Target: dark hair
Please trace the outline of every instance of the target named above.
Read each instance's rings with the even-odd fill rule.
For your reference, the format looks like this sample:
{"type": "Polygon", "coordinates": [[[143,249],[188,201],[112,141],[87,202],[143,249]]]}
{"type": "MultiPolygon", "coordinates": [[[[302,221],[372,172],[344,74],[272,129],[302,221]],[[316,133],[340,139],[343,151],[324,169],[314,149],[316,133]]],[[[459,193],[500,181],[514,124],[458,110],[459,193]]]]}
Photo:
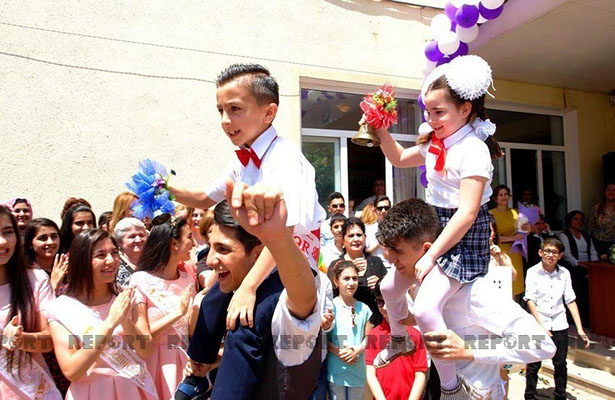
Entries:
{"type": "MultiPolygon", "coordinates": [[[[27,224],[24,235],[24,255],[27,263],[30,265],[34,264],[36,261],[36,256],[33,247],[32,243],[37,234],[41,227],[50,227],[56,230],[59,236],[60,234],[60,230],[55,222],[49,219],[45,218],[37,218],[32,220],[27,224]]],[[[58,252],[61,248],[61,240],[59,245],[58,252]]]]}
{"type": "Polygon", "coordinates": [[[553,246],[557,248],[559,252],[560,253],[564,252],[565,248],[563,244],[559,239],[551,237],[549,237],[544,240],[541,245],[541,250],[545,248],[547,246],[553,246]]]}
{"type": "MultiPolygon", "coordinates": [[[[79,233],[72,242],[70,249],[69,265],[67,273],[68,287],[66,294],[75,297],[85,293],[86,295],[86,301],[90,302],[94,289],[94,284],[92,268],[92,258],[95,245],[99,242],[106,239],[110,239],[119,252],[119,247],[116,241],[108,232],[101,229],[90,229],[79,233]]],[[[115,282],[110,284],[111,293],[117,294],[118,292],[115,282]]]]}
{"type": "MultiPolygon", "coordinates": [[[[430,85],[426,92],[429,92],[433,90],[445,89],[449,99],[456,107],[460,107],[468,101],[471,105],[471,111],[467,123],[471,123],[477,118],[484,120],[488,119],[487,112],[485,106],[485,94],[476,99],[470,100],[463,99],[448,85],[446,77],[443,74],[430,85]]],[[[485,142],[489,149],[492,160],[497,159],[504,155],[502,150],[494,136],[488,136],[485,142]]],[[[416,143],[419,144],[426,144],[431,140],[432,132],[419,136],[416,143]]]]}
{"type": "Polygon", "coordinates": [[[113,213],[111,212],[113,211],[107,211],[100,214],[98,221],[98,226],[101,227],[106,224],[107,224],[111,221],[113,213]]]}
{"type": "Polygon", "coordinates": [[[441,230],[440,222],[437,214],[434,208],[422,200],[414,198],[411,198],[400,202],[391,208],[387,215],[379,225],[376,237],[381,244],[389,248],[394,248],[397,244],[399,240],[408,240],[412,241],[417,240],[434,242],[441,230]]]}
{"type": "MultiPolygon", "coordinates": [[[[363,233],[364,237],[366,234],[365,225],[363,221],[359,218],[355,217],[351,217],[346,219],[342,227],[341,233],[342,239],[346,234],[349,229],[355,226],[359,227],[363,233]]],[[[364,245],[363,252],[366,257],[368,255],[365,244],[364,245]]],[[[346,253],[346,249],[344,247],[344,254],[346,253]]]]}
{"type": "Polygon", "coordinates": [[[344,196],[339,192],[332,192],[328,197],[328,204],[330,204],[333,200],[337,199],[341,199],[345,201],[344,196]]]}
{"type": "Polygon", "coordinates": [[[277,82],[271,75],[268,69],[261,65],[257,64],[241,64],[240,63],[230,65],[219,74],[216,79],[216,87],[221,87],[229,82],[245,76],[250,78],[249,83],[249,89],[259,105],[272,103],[279,104],[279,87],[277,82]]]}
{"type": "Polygon", "coordinates": [[[373,202],[373,205],[375,209],[377,205],[377,204],[382,201],[386,201],[385,200],[389,202],[389,205],[392,205],[392,203],[388,196],[384,195],[379,195],[381,196],[377,196],[373,202]]]}
{"type": "Polygon", "coordinates": [[[62,252],[65,253],[69,251],[74,237],[72,230],[72,226],[74,219],[74,214],[81,212],[88,212],[91,214],[94,225],[94,228],[96,228],[96,218],[94,213],[91,208],[81,203],[77,203],[68,209],[64,215],[61,226],[60,231],[61,240],[62,248],[62,252]]]}
{"type": "Polygon", "coordinates": [[[255,236],[249,233],[235,220],[231,214],[228,202],[225,200],[216,205],[214,209],[214,220],[213,224],[228,227],[233,229],[235,233],[235,239],[239,241],[244,247],[246,253],[250,253],[254,248],[261,244],[260,240],[255,236]]]}
{"type": "Polygon", "coordinates": [[[339,260],[333,267],[333,272],[331,277],[337,279],[339,279],[339,277],[344,270],[348,268],[354,268],[358,274],[359,271],[358,268],[352,261],[344,260],[339,260]]]}
{"type": "MultiPolygon", "coordinates": [[[[33,290],[28,275],[28,269],[24,261],[18,230],[17,223],[10,209],[0,205],[0,216],[4,215],[8,216],[16,238],[14,252],[4,267],[10,290],[10,309],[8,317],[4,324],[9,323],[13,317],[19,315],[21,324],[26,332],[34,332],[37,328],[37,322],[35,318],[33,290]]],[[[18,373],[24,356],[29,364],[31,361],[31,353],[20,350],[18,351],[8,352],[7,360],[9,372],[13,375],[13,367],[17,367],[18,373]],[[15,361],[15,355],[18,355],[15,361]]]]}
{"type": "Polygon", "coordinates": [[[331,216],[329,224],[331,228],[335,221],[344,221],[344,222],[348,219],[342,214],[335,214],[331,216]]]}
{"type": "Polygon", "coordinates": [[[546,222],[546,218],[544,214],[540,213],[538,214],[539,220],[544,220],[542,221],[546,222]]]}
{"type": "Polygon", "coordinates": [[[183,226],[187,225],[187,220],[184,218],[178,218],[174,220],[170,217],[169,220],[158,225],[153,225],[139,259],[137,269],[141,271],[157,272],[163,269],[169,261],[171,256],[171,241],[174,239],[179,239],[181,235],[181,230],[183,226]]]}
{"type": "Polygon", "coordinates": [[[14,200],[12,207],[13,207],[18,204],[26,204],[30,209],[30,204],[29,206],[27,199],[23,198],[18,198],[14,200]]]}
{"type": "Polygon", "coordinates": [[[86,207],[92,208],[91,204],[86,200],[82,198],[70,197],[65,202],[62,210],[60,214],[61,219],[63,219],[67,211],[72,207],[78,204],[82,204],[88,206],[86,207]]]}
{"type": "Polygon", "coordinates": [[[573,218],[578,214],[580,214],[582,217],[584,221],[585,217],[585,214],[580,210],[573,210],[566,214],[565,219],[565,226],[567,229],[570,228],[570,225],[573,218]]]}
{"type": "Polygon", "coordinates": [[[510,196],[511,195],[511,191],[509,187],[503,184],[500,184],[493,188],[492,197],[493,201],[496,202],[497,197],[499,193],[502,189],[506,190],[508,195],[510,196]]]}
{"type": "Polygon", "coordinates": [[[603,215],[605,214],[606,200],[606,193],[605,193],[608,187],[612,185],[615,185],[615,182],[609,182],[604,185],[604,186],[602,199],[597,208],[597,214],[599,215],[603,215]]]}

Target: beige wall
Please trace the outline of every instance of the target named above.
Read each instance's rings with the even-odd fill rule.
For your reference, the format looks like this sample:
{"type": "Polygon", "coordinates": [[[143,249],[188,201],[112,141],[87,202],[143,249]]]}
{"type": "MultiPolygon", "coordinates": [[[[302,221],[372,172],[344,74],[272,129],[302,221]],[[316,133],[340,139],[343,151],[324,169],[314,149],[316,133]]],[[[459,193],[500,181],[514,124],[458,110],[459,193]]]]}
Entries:
{"type": "MultiPolygon", "coordinates": [[[[232,155],[232,146],[221,131],[215,104],[214,76],[232,62],[259,62],[269,67],[280,84],[282,97],[276,125],[282,135],[300,141],[300,86],[306,79],[375,86],[387,81],[397,86],[402,93],[415,94],[422,81],[423,45],[429,38],[429,22],[438,10],[367,0],[243,1],[171,2],[155,1],[146,3],[85,1],[59,7],[57,2],[39,0],[25,8],[21,2],[5,3],[0,11],[0,35],[3,39],[3,51],[14,55],[0,55],[1,86],[0,113],[4,169],[0,185],[0,200],[18,195],[28,197],[34,205],[35,216],[48,216],[57,220],[64,200],[70,196],[84,197],[92,203],[97,214],[111,209],[114,196],[121,191],[141,158],[152,158],[179,172],[174,182],[199,188],[219,173],[232,155]]],[[[606,95],[566,91],[566,102],[561,88],[496,81],[498,101],[560,109],[577,108],[583,209],[590,207],[599,197],[600,157],[605,150],[615,148],[614,113],[606,95]],[[594,132],[595,141],[587,141],[587,132],[594,132]]]]}

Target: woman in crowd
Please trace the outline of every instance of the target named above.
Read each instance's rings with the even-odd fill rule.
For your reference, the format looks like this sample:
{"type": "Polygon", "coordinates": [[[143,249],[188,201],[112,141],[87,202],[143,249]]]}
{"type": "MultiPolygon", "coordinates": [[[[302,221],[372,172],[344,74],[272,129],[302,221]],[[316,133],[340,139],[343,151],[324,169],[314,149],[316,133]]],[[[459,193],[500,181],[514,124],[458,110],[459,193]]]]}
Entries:
{"type": "Polygon", "coordinates": [[[518,232],[518,213],[516,209],[509,208],[510,190],[506,185],[499,185],[493,191],[493,195],[496,206],[489,211],[494,217],[496,222],[501,251],[509,257],[512,261],[513,266],[516,271],[516,278],[513,282],[513,294],[518,300],[520,295],[524,290],[523,258],[520,252],[510,252],[514,240],[523,240],[523,235],[518,232]]]}
{"type": "MultiPolygon", "coordinates": [[[[46,218],[38,218],[30,221],[26,229],[24,239],[24,253],[27,265],[36,268],[42,269],[50,278],[50,283],[57,297],[66,292],[67,284],[63,283],[68,269],[68,260],[66,256],[59,254],[60,244],[60,234],[58,226],[53,221],[46,218]]],[[[54,352],[48,352],[43,354],[46,363],[56,384],[62,395],[65,395],[70,383],[63,374],[59,366],[54,352]]]]}
{"type": "Polygon", "coordinates": [[[95,215],[91,208],[81,203],[77,203],[67,210],[64,216],[60,230],[61,237],[62,251],[65,254],[69,252],[74,237],[79,233],[85,230],[96,228],[96,220],[95,215]]]}
{"type": "MultiPolygon", "coordinates": [[[[387,271],[380,258],[368,255],[365,249],[365,226],[359,218],[353,217],[347,219],[342,227],[342,232],[344,251],[344,255],[330,264],[329,268],[332,272],[336,263],[340,261],[352,261],[356,266],[358,270],[358,287],[354,297],[361,302],[367,304],[373,314],[370,320],[372,327],[381,323],[382,317],[378,309],[373,291],[377,283],[386,275],[387,271]]],[[[331,275],[328,274],[331,280],[331,275]]]]}
{"type": "Polygon", "coordinates": [[[98,227],[103,230],[110,231],[110,226],[112,215],[113,215],[111,211],[106,211],[99,215],[98,223],[98,227]]]}
{"type": "Polygon", "coordinates": [[[142,221],[136,218],[129,217],[121,220],[115,225],[113,235],[118,244],[120,251],[120,259],[116,282],[123,288],[128,287],[131,276],[137,268],[138,262],[143,250],[147,237],[147,232],[142,221]]]}
{"type": "Polygon", "coordinates": [[[166,400],[172,398],[178,385],[183,379],[182,372],[187,360],[185,353],[192,327],[196,322],[197,314],[189,311],[192,298],[195,293],[195,282],[188,274],[178,269],[180,263],[189,260],[193,242],[190,227],[184,218],[175,219],[169,214],[163,214],[151,220],[153,227],[147,240],[139,260],[138,269],[131,277],[130,285],[135,286],[144,299],[146,305],[150,331],[153,338],[153,353],[147,360],[147,367],[154,380],[159,398],[166,400]]]}
{"type": "Polygon", "coordinates": [[[375,211],[374,205],[370,202],[360,213],[360,218],[363,223],[367,226],[376,223],[377,219],[377,215],[375,211]]]}
{"type": "Polygon", "coordinates": [[[138,198],[134,193],[126,191],[121,193],[117,195],[114,201],[111,221],[109,226],[109,230],[112,234],[115,227],[115,225],[121,220],[127,217],[133,217],[133,210],[131,206],[134,201],[138,199],[138,198]]]}
{"type": "Polygon", "coordinates": [[[214,214],[213,210],[206,210],[204,216],[199,220],[198,230],[203,242],[203,244],[195,250],[197,262],[197,282],[200,290],[206,287],[209,287],[215,283],[215,273],[211,268],[207,266],[207,257],[210,249],[208,232],[214,220],[214,214]]]}
{"type": "Polygon", "coordinates": [[[42,270],[27,267],[23,259],[17,222],[9,209],[0,205],[0,329],[2,329],[2,346],[0,350],[0,399],[28,399],[40,398],[58,400],[62,398],[52,379],[40,353],[52,350],[45,312],[54,295],[47,276],[42,270]]]}
{"type": "Polygon", "coordinates": [[[11,209],[12,213],[15,218],[17,222],[20,238],[23,243],[23,238],[27,224],[32,220],[33,215],[32,208],[30,203],[27,199],[23,198],[15,198],[8,201],[7,203],[11,209]]]}
{"type": "Polygon", "coordinates": [[[60,214],[60,218],[63,220],[66,213],[70,208],[78,204],[81,204],[86,206],[91,209],[92,207],[90,203],[86,200],[82,198],[70,197],[65,202],[63,206],[62,210],[60,214]]]}
{"type": "Polygon", "coordinates": [[[134,288],[119,293],[115,282],[119,261],[119,249],[114,239],[105,230],[93,229],[78,234],[72,242],[68,272],[69,284],[67,293],[54,300],[49,307],[48,318],[55,351],[61,370],[71,382],[66,399],[157,399],[153,381],[148,372],[144,361],[152,351],[151,338],[148,325],[145,304],[137,301],[134,288]]]}
{"type": "Polygon", "coordinates": [[[366,381],[365,351],[367,344],[367,336],[372,328],[369,322],[372,312],[368,306],[362,302],[357,300],[355,294],[358,287],[358,268],[354,263],[347,261],[339,261],[332,269],[333,282],[338,289],[339,295],[333,299],[333,310],[335,316],[332,327],[328,326],[327,359],[327,369],[329,385],[329,398],[333,400],[362,400],[364,396],[366,381]]]}
{"type": "Polygon", "coordinates": [[[391,202],[389,198],[383,195],[384,196],[377,196],[373,204],[375,214],[377,218],[374,224],[366,225],[366,240],[367,252],[373,256],[379,257],[382,261],[384,265],[388,270],[391,266],[386,259],[384,254],[384,250],[378,241],[376,235],[378,230],[378,226],[387,214],[391,207],[391,202]]]}
{"type": "MultiPolygon", "coordinates": [[[[191,228],[193,236],[193,240],[195,245],[195,254],[197,258],[197,262],[199,260],[198,255],[204,248],[208,246],[207,239],[201,234],[200,229],[200,224],[204,217],[207,215],[208,211],[200,208],[192,208],[191,228]]],[[[213,214],[213,210],[211,213],[213,214]]]]}
{"type": "Polygon", "coordinates": [[[597,252],[599,256],[605,255],[610,247],[615,244],[615,183],[610,183],[605,186],[602,201],[593,207],[589,222],[589,233],[593,240],[596,247],[597,252]]]}

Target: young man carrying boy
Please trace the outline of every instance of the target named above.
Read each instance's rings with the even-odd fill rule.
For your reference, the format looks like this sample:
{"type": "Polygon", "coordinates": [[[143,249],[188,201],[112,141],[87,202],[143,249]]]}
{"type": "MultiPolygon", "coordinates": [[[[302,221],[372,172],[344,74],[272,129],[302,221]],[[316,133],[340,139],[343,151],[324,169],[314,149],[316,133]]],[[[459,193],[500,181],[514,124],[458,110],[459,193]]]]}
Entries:
{"type": "MultiPolygon", "coordinates": [[[[461,384],[452,394],[447,394],[443,399],[490,398],[494,400],[504,398],[505,393],[499,372],[501,364],[534,362],[552,357],[555,351],[554,344],[538,323],[511,299],[498,296],[496,288],[485,279],[480,278],[471,283],[466,284],[449,299],[443,310],[443,316],[449,330],[445,332],[424,332],[426,345],[432,356],[456,362],[457,369],[461,384]]],[[[402,277],[408,279],[408,287],[415,283],[415,264],[426,252],[437,237],[441,230],[437,214],[431,206],[419,199],[408,199],[397,204],[392,208],[379,226],[377,237],[388,253],[389,259],[402,277]]],[[[404,322],[409,325],[411,317],[406,307],[399,315],[408,315],[404,322]]]]}
{"type": "MultiPolygon", "coordinates": [[[[568,324],[566,314],[566,306],[568,307],[575,323],[579,336],[586,342],[586,349],[589,345],[589,340],[583,329],[579,312],[575,301],[576,297],[572,285],[570,273],[567,269],[556,265],[563,256],[564,246],[557,238],[547,238],[543,242],[538,252],[542,261],[529,269],[526,276],[526,290],[524,298],[527,302],[530,312],[553,340],[557,349],[553,358],[555,387],[554,394],[554,399],[566,399],[567,372],[566,361],[568,345],[568,324]]],[[[527,364],[525,399],[532,400],[536,398],[536,385],[541,362],[527,364]]]]}

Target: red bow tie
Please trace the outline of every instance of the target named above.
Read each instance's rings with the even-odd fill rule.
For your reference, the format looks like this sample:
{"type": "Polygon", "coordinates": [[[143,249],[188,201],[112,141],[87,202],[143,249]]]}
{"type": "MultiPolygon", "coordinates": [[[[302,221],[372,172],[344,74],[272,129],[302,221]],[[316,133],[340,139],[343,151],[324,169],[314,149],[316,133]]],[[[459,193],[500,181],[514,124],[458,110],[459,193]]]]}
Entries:
{"type": "Polygon", "coordinates": [[[261,164],[261,160],[257,155],[252,148],[248,149],[242,148],[239,150],[235,151],[238,158],[242,165],[245,167],[248,165],[250,159],[252,160],[257,169],[260,169],[261,164]]]}
{"type": "Polygon", "coordinates": [[[436,155],[436,159],[435,170],[437,172],[441,172],[444,168],[445,165],[446,151],[443,140],[436,137],[434,133],[432,136],[431,143],[428,149],[429,152],[436,155]]]}

